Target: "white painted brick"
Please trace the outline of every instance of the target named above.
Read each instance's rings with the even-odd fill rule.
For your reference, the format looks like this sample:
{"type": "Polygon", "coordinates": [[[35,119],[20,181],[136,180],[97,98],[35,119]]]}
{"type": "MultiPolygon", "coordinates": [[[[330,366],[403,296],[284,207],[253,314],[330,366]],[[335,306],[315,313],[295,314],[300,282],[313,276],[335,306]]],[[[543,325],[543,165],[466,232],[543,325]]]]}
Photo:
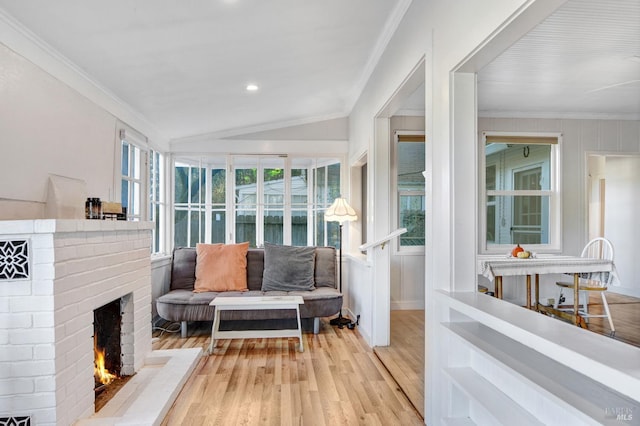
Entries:
{"type": "MultiPolygon", "coordinates": [[[[56,408],[47,408],[45,409],[35,409],[30,411],[32,418],[32,424],[39,426],[56,426],[60,424],[65,424],[65,423],[61,423],[56,423],[56,408]]],[[[67,425],[72,423],[66,423],[67,425]]]]}
{"type": "Polygon", "coordinates": [[[0,329],[28,328],[32,327],[32,316],[30,313],[26,313],[8,314],[2,313],[0,316],[0,329]]]}
{"type": "Polygon", "coordinates": [[[99,244],[103,244],[105,243],[105,239],[107,235],[112,234],[111,232],[93,232],[87,235],[86,244],[91,245],[99,244]]]}
{"type": "Polygon", "coordinates": [[[87,313],[79,317],[77,321],[70,321],[65,324],[65,334],[68,336],[73,335],[77,333],[84,334],[91,336],[93,333],[93,316],[91,312],[91,314],[87,313]]]}
{"type": "Polygon", "coordinates": [[[55,253],[53,248],[33,248],[32,251],[33,254],[32,259],[32,264],[47,264],[47,263],[51,264],[55,262],[55,253]]]}
{"type": "Polygon", "coordinates": [[[45,296],[30,296],[32,297],[16,298],[12,298],[10,301],[10,311],[15,313],[20,312],[32,312],[53,311],[53,298],[45,296]]]}
{"type": "Polygon", "coordinates": [[[33,344],[52,343],[55,341],[54,329],[50,328],[43,328],[41,329],[15,329],[9,331],[9,340],[10,344],[15,345],[33,344]]]}
{"type": "Polygon", "coordinates": [[[4,380],[0,379],[0,396],[4,396],[25,394],[29,394],[34,392],[35,387],[33,379],[10,379],[4,380]]]}
{"type": "Polygon", "coordinates": [[[7,221],[3,221],[0,224],[0,234],[12,235],[15,234],[30,234],[34,233],[34,221],[30,220],[11,220],[7,221]]]}
{"type": "Polygon", "coordinates": [[[56,232],[59,233],[76,232],[78,229],[78,220],[68,219],[58,219],[56,222],[56,232]]]}
{"type": "Polygon", "coordinates": [[[55,279],[55,270],[54,265],[50,264],[36,264],[32,266],[32,278],[35,279],[40,280],[55,279]]]}
{"type": "Polygon", "coordinates": [[[41,377],[35,378],[34,383],[35,381],[35,387],[34,392],[54,392],[56,388],[56,382],[54,376],[49,376],[47,377],[41,377]]]}
{"type": "Polygon", "coordinates": [[[0,349],[0,362],[27,361],[33,359],[33,349],[31,345],[3,345],[0,349]]]}
{"type": "Polygon", "coordinates": [[[52,249],[54,246],[54,239],[53,235],[49,234],[38,234],[34,235],[29,236],[31,248],[32,250],[41,249],[52,249]]]}
{"type": "Polygon", "coordinates": [[[83,222],[82,225],[82,229],[86,232],[91,232],[102,231],[102,221],[98,220],[88,220],[83,222]]]}
{"type": "Polygon", "coordinates": [[[79,257],[77,253],[77,246],[66,246],[60,247],[55,249],[55,257],[57,262],[63,262],[68,260],[75,259],[79,257]]]}
{"type": "Polygon", "coordinates": [[[33,319],[33,328],[55,328],[54,314],[50,312],[44,313],[34,313],[32,317],[33,319]]]}
{"type": "Polygon", "coordinates": [[[13,377],[11,378],[24,377],[51,376],[55,374],[55,363],[51,360],[41,360],[37,361],[23,361],[11,363],[9,373],[6,377],[13,377]]]}
{"type": "MultiPolygon", "coordinates": [[[[7,345],[9,342],[9,334],[8,330],[1,330],[0,328],[0,345],[7,345]]],[[[1,374],[0,376],[1,378],[1,374]]]]}
{"type": "Polygon", "coordinates": [[[35,220],[34,223],[34,232],[37,233],[52,233],[56,232],[57,224],[58,223],[54,220],[35,220]]]}
{"type": "Polygon", "coordinates": [[[63,324],[68,321],[72,320],[79,316],[79,305],[75,304],[76,305],[68,305],[56,310],[54,315],[56,324],[63,324]]]}
{"type": "Polygon", "coordinates": [[[54,275],[55,273],[55,280],[57,281],[58,279],[66,277],[68,273],[67,267],[65,263],[56,263],[54,266],[55,270],[54,275]]]}
{"type": "Polygon", "coordinates": [[[55,359],[56,354],[54,345],[36,345],[33,349],[33,353],[34,359],[39,360],[51,360],[55,359]]]}
{"type": "Polygon", "coordinates": [[[0,313],[5,313],[10,311],[10,307],[9,300],[11,300],[7,297],[4,297],[0,296],[0,313]]]}
{"type": "Polygon", "coordinates": [[[40,394],[22,395],[18,395],[11,398],[12,404],[15,410],[29,410],[35,407],[40,408],[51,408],[55,407],[55,395],[51,393],[42,393],[40,394]]]}
{"type": "Polygon", "coordinates": [[[21,296],[30,296],[32,289],[30,280],[12,280],[8,281],[4,281],[0,283],[0,297],[21,296]]]}
{"type": "Polygon", "coordinates": [[[33,280],[32,283],[32,294],[38,296],[53,296],[54,290],[54,280],[33,280]]]}

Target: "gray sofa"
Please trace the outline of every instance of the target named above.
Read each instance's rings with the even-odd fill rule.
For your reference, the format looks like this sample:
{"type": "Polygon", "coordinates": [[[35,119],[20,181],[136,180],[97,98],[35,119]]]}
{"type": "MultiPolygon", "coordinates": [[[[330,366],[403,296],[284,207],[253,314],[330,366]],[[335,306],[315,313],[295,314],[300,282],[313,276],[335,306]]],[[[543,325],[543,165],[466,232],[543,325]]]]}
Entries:
{"type": "MultiPolygon", "coordinates": [[[[319,330],[319,318],[338,314],[342,307],[343,296],[336,287],[336,250],[332,247],[315,247],[314,283],[315,289],[308,291],[261,291],[264,266],[264,249],[249,249],[247,253],[247,281],[248,291],[205,292],[197,293],[193,292],[195,280],[196,256],[196,248],[175,248],[172,257],[170,291],[156,300],[157,311],[160,317],[166,320],[181,323],[181,337],[187,337],[187,323],[194,321],[212,321],[214,316],[214,307],[209,305],[210,301],[217,297],[240,296],[238,297],[298,295],[302,296],[305,303],[299,307],[301,319],[313,319],[313,332],[317,334],[319,330]]],[[[255,311],[224,311],[221,315],[221,321],[250,320],[278,320],[295,318],[295,310],[257,310],[255,311]]]]}

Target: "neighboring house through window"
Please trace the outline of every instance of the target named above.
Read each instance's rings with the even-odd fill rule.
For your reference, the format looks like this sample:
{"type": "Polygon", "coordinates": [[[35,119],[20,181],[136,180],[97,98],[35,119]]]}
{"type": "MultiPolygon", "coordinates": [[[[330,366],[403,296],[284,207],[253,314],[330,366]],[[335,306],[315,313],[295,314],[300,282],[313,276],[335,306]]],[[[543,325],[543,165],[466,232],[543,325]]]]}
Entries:
{"type": "Polygon", "coordinates": [[[507,252],[514,244],[522,244],[536,250],[560,250],[559,224],[560,220],[560,202],[558,194],[559,182],[559,145],[560,135],[544,133],[517,133],[483,132],[482,140],[484,149],[481,181],[483,189],[481,199],[482,252],[507,252]]]}
{"type": "Polygon", "coordinates": [[[174,246],[193,246],[197,243],[232,242],[249,242],[252,247],[262,246],[265,242],[296,245],[336,245],[338,238],[338,225],[324,222],[324,211],[340,193],[340,164],[338,159],[302,158],[289,158],[285,156],[237,156],[175,159],[174,246]]]}
{"type": "Polygon", "coordinates": [[[397,215],[397,228],[407,228],[407,232],[400,236],[398,246],[398,252],[423,252],[425,244],[425,208],[426,204],[425,193],[425,180],[422,173],[425,169],[425,139],[424,132],[418,131],[397,131],[395,137],[395,176],[397,215]]]}

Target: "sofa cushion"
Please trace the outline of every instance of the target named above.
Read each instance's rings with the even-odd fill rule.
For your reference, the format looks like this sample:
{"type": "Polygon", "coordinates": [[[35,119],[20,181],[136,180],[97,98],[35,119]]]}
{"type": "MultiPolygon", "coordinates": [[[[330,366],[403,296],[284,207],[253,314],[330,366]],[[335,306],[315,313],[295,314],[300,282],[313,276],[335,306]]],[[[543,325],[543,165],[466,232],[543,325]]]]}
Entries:
{"type": "Polygon", "coordinates": [[[333,247],[316,247],[315,266],[314,274],[315,278],[315,288],[324,287],[337,288],[336,281],[336,249],[333,247]]]}
{"type": "Polygon", "coordinates": [[[235,244],[197,244],[196,249],[197,255],[196,259],[194,292],[223,291],[247,291],[247,254],[249,242],[235,244]]]}
{"type": "Polygon", "coordinates": [[[261,291],[263,277],[264,263],[264,250],[260,248],[249,248],[247,255],[247,286],[250,291],[253,290],[261,291]]]}
{"type": "Polygon", "coordinates": [[[196,252],[193,248],[185,247],[176,247],[173,252],[170,289],[175,290],[182,289],[193,290],[195,281],[196,256],[196,252]]]}
{"type": "Polygon", "coordinates": [[[315,288],[314,283],[315,247],[301,247],[287,246],[265,243],[264,254],[264,269],[262,287],[262,291],[293,291],[312,290],[315,288]]]}

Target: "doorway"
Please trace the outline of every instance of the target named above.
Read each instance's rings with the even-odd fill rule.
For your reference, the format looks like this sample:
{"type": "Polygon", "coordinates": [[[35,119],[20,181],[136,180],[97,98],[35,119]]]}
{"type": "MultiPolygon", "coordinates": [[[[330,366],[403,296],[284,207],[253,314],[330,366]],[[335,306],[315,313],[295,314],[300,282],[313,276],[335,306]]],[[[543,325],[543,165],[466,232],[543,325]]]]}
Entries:
{"type": "Polygon", "coordinates": [[[612,287],[609,291],[640,298],[640,282],[636,278],[640,273],[640,265],[635,258],[637,242],[640,238],[640,228],[636,227],[637,219],[637,213],[640,207],[640,155],[634,154],[589,154],[587,158],[587,183],[588,221],[589,239],[601,236],[610,240],[614,246],[616,267],[621,285],[612,287]]]}
{"type": "Polygon", "coordinates": [[[384,120],[385,126],[379,125],[380,134],[376,136],[376,145],[384,143],[386,160],[385,169],[389,171],[386,180],[388,195],[385,202],[375,203],[374,208],[385,209],[384,216],[389,218],[385,234],[404,227],[410,231],[389,242],[386,248],[378,250],[377,254],[388,263],[388,274],[374,273],[376,290],[375,297],[385,298],[375,303],[374,317],[385,318],[377,329],[380,339],[374,339],[374,352],[392,376],[420,415],[424,418],[425,316],[425,280],[424,229],[425,181],[424,174],[426,157],[424,146],[425,120],[424,109],[425,87],[424,81],[425,75],[424,62],[421,62],[376,118],[380,122],[384,120]]]}

